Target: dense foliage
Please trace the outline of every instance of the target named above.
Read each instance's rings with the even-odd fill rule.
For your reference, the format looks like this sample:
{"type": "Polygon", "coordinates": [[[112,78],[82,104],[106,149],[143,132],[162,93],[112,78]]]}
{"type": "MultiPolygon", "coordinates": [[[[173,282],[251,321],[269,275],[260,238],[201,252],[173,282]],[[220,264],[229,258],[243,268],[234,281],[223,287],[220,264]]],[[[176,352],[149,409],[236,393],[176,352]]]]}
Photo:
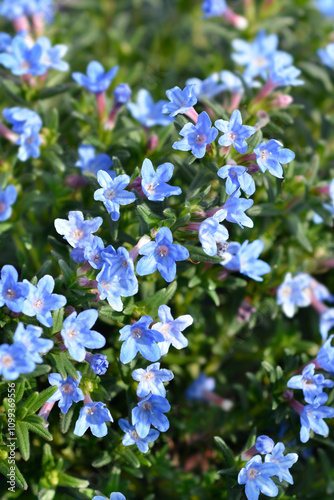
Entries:
{"type": "MultiPolygon", "coordinates": [[[[333,499],[334,486],[333,388],[328,379],[334,372],[334,358],[314,361],[334,324],[334,310],[323,303],[334,299],[333,255],[334,171],[334,47],[334,7],[331,1],[291,0],[244,0],[228,2],[228,14],[208,15],[200,0],[61,0],[44,3],[45,34],[59,52],[41,61],[42,50],[49,50],[45,39],[32,54],[32,46],[43,33],[41,14],[27,12],[32,34],[14,42],[15,31],[28,26],[2,10],[0,42],[0,101],[1,105],[0,222],[1,279],[0,284],[0,395],[0,498],[82,500],[122,491],[126,499],[246,499],[242,470],[259,435],[266,435],[291,453],[293,484],[274,477],[279,499],[333,499]],[[315,395],[326,415],[329,431],[300,434],[302,404],[316,412],[315,395]],[[297,390],[303,368],[312,361],[326,392],[310,394],[297,390]],[[15,399],[15,488],[9,492],[10,409],[15,399]],[[82,77],[91,61],[100,62],[108,73],[98,89],[82,77]],[[163,371],[156,389],[140,380],[147,366],[159,362],[163,371]],[[166,347],[163,324],[183,316],[176,336],[166,347]],[[99,401],[97,429],[89,428],[82,410],[99,401]],[[67,379],[74,397],[58,407],[58,387],[67,379]],[[192,78],[204,80],[214,74],[207,93],[188,88],[192,78]],[[78,244],[78,233],[80,214],[91,224],[84,244],[78,244]],[[143,415],[146,398],[160,409],[148,425],[143,415]],[[131,422],[144,443],[140,451],[131,439],[131,422]],[[265,37],[258,54],[236,40],[254,43],[265,37]],[[37,336],[28,356],[20,341],[37,336]],[[28,43],[22,60],[29,61],[29,71],[20,61],[23,43],[28,43]],[[18,278],[17,301],[8,298],[18,278]],[[89,352],[105,355],[93,365],[89,352]],[[49,303],[47,311],[38,309],[38,299],[49,303]],[[16,372],[12,371],[8,355],[16,359],[16,372]],[[247,167],[229,174],[236,165],[247,167]],[[150,93],[156,108],[142,89],[150,93]],[[124,431],[130,433],[124,447],[124,431]]],[[[308,368],[304,379],[311,380],[314,372],[308,368]]],[[[3,8],[22,3],[2,1],[3,8]]],[[[331,354],[330,339],[324,347],[331,354]]]]}

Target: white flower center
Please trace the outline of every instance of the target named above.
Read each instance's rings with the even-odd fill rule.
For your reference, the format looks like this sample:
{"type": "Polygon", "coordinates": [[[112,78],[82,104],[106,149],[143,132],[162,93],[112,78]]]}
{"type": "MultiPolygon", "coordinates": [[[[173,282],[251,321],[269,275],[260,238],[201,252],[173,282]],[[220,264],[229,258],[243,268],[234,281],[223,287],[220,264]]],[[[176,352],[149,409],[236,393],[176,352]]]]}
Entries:
{"type": "Polygon", "coordinates": [[[198,145],[202,145],[206,142],[206,138],[207,138],[205,134],[198,134],[196,137],[195,141],[198,145]]]}
{"type": "Polygon", "coordinates": [[[105,198],[109,199],[110,200],[114,199],[116,197],[116,193],[114,189],[107,189],[104,193],[105,198]]]}
{"type": "Polygon", "coordinates": [[[249,479],[255,479],[255,478],[258,474],[258,470],[255,468],[251,468],[247,471],[247,475],[249,479]]]}
{"type": "Polygon", "coordinates": [[[66,335],[70,338],[76,337],[75,336],[79,333],[73,328],[68,328],[66,331],[66,335]]]}
{"type": "Polygon", "coordinates": [[[0,202],[0,213],[3,213],[6,209],[6,204],[4,202],[0,202]]]}
{"type": "Polygon", "coordinates": [[[231,131],[227,133],[227,136],[229,140],[233,142],[237,138],[237,134],[235,132],[231,131]]]}
{"type": "Polygon", "coordinates": [[[15,298],[15,291],[9,288],[5,293],[5,295],[7,299],[11,299],[15,298]]]}
{"type": "Polygon", "coordinates": [[[8,368],[12,365],[14,361],[12,356],[8,354],[4,354],[6,355],[2,356],[1,361],[2,365],[8,368]]]}
{"type": "Polygon", "coordinates": [[[164,256],[168,255],[169,251],[168,247],[164,245],[160,245],[157,249],[157,251],[160,257],[166,257],[164,256]]]}
{"type": "Polygon", "coordinates": [[[268,150],[262,150],[260,156],[261,160],[266,161],[267,161],[271,153],[268,152],[268,150]]]}
{"type": "Polygon", "coordinates": [[[40,299],[34,299],[32,304],[35,310],[40,311],[43,307],[44,304],[42,300],[40,299]]]}
{"type": "Polygon", "coordinates": [[[80,229],[77,228],[73,230],[71,234],[72,238],[78,240],[82,239],[84,235],[84,231],[80,229]]]}
{"type": "Polygon", "coordinates": [[[71,393],[73,390],[73,385],[69,383],[65,383],[67,384],[63,384],[61,388],[61,391],[67,394],[67,393],[71,393]]]}
{"type": "Polygon", "coordinates": [[[132,330],[132,336],[135,338],[139,338],[141,337],[143,333],[141,328],[140,328],[137,327],[132,330]]]}

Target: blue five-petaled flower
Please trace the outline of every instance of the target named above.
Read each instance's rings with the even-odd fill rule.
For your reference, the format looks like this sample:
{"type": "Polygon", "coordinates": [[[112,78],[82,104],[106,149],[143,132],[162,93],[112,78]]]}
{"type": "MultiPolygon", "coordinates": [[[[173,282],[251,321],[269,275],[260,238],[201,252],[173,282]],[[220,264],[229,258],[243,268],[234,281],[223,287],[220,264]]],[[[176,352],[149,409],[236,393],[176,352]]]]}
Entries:
{"type": "Polygon", "coordinates": [[[148,328],[152,322],[153,324],[153,319],[146,315],[140,318],[135,324],[124,326],[120,331],[120,340],[125,342],[122,345],[120,355],[120,361],[125,364],[133,360],[138,351],[147,360],[154,362],[160,359],[161,355],[157,342],[162,342],[164,339],[163,335],[157,330],[148,328]]]}
{"type": "Polygon", "coordinates": [[[246,140],[256,132],[255,128],[251,126],[242,125],[242,118],[241,114],[239,110],[234,110],[229,121],[224,120],[220,119],[215,121],[215,126],[224,134],[219,138],[218,143],[222,146],[228,147],[232,145],[239,153],[244,154],[247,150],[247,144],[246,140]]]}
{"type": "Polygon", "coordinates": [[[169,185],[167,183],[171,178],[173,174],[174,166],[169,162],[161,164],[155,172],[152,162],[148,159],[145,159],[142,166],[141,171],[142,178],[141,183],[142,189],[144,193],[150,201],[163,201],[167,197],[174,195],[178,195],[182,193],[181,188],[169,185]]]}
{"type": "Polygon", "coordinates": [[[206,147],[215,140],[218,134],[218,130],[214,127],[212,125],[209,115],[204,111],[199,114],[197,122],[195,125],[189,122],[181,129],[180,134],[183,138],[179,141],[175,142],[172,147],[177,150],[186,151],[191,150],[192,154],[197,158],[203,158],[206,152],[206,147]]]}
{"type": "Polygon", "coordinates": [[[257,158],[257,162],[260,169],[263,173],[267,170],[274,176],[278,178],[283,178],[283,169],[281,164],[286,164],[292,161],[295,157],[295,153],[290,150],[285,148],[281,149],[283,145],[282,143],[274,139],[270,139],[267,144],[264,140],[254,149],[254,153],[256,154],[257,158]]]}
{"type": "Polygon", "coordinates": [[[96,190],[94,194],[94,199],[103,202],[113,221],[117,221],[120,216],[120,210],[119,212],[120,205],[128,205],[135,201],[135,194],[125,190],[130,181],[130,177],[127,175],[120,175],[116,177],[115,172],[107,172],[101,169],[97,174],[97,179],[101,187],[101,189],[96,190]]]}

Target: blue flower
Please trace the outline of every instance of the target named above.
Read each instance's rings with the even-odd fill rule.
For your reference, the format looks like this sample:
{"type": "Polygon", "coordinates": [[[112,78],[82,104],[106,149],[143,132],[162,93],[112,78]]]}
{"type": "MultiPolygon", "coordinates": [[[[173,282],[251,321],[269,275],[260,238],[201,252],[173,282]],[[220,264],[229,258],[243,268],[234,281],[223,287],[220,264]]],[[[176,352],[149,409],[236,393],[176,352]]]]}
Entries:
{"type": "Polygon", "coordinates": [[[102,437],[108,434],[108,429],[106,424],[107,420],[113,422],[113,419],[108,408],[105,408],[105,404],[101,402],[93,402],[87,404],[80,410],[80,414],[75,426],[73,433],[78,436],[82,436],[87,430],[90,427],[92,434],[97,437],[102,437]]]}
{"type": "Polygon", "coordinates": [[[320,333],[322,337],[323,340],[326,340],[329,332],[334,326],[334,310],[333,308],[329,308],[324,312],[320,315],[320,333]]]}
{"type": "Polygon", "coordinates": [[[167,431],[169,427],[169,423],[168,418],[163,414],[171,409],[170,405],[164,397],[151,394],[139,402],[137,406],[132,411],[132,421],[136,431],[141,438],[145,438],[149,434],[150,426],[151,425],[157,428],[161,432],[167,431]]]}
{"type": "Polygon", "coordinates": [[[98,332],[91,329],[98,318],[98,311],[94,309],[88,309],[78,314],[74,312],[64,320],[62,329],[60,333],[63,339],[65,347],[67,348],[71,357],[77,361],[84,361],[86,353],[85,348],[96,349],[103,347],[106,343],[104,336],[98,332]]]}
{"type": "Polygon", "coordinates": [[[218,134],[217,129],[213,127],[209,116],[204,110],[203,112],[199,114],[197,122],[195,125],[189,122],[181,129],[180,134],[183,138],[179,141],[175,142],[172,147],[177,150],[186,151],[191,150],[192,154],[197,158],[203,158],[206,152],[206,146],[214,141],[218,134]]]}
{"type": "Polygon", "coordinates": [[[245,89],[244,88],[245,83],[249,88],[257,87],[261,87],[261,83],[257,81],[252,79],[251,77],[247,77],[247,75],[243,75],[243,80],[232,72],[226,70],[220,71],[220,77],[225,91],[229,91],[236,94],[244,94],[245,89]]]}
{"type": "Polygon", "coordinates": [[[139,398],[146,397],[150,393],[166,397],[166,390],[162,382],[168,382],[174,378],[172,371],[165,369],[160,369],[160,363],[153,363],[145,369],[137,369],[132,372],[133,379],[139,382],[136,393],[139,398]]]}
{"type": "Polygon", "coordinates": [[[31,359],[36,363],[42,363],[43,359],[39,354],[44,354],[48,352],[52,348],[54,344],[52,340],[48,339],[40,338],[43,332],[42,328],[32,325],[27,325],[26,329],[23,324],[24,323],[19,323],[17,327],[13,338],[15,342],[20,342],[24,344],[31,359]]]}
{"type": "Polygon", "coordinates": [[[244,213],[247,210],[253,205],[254,201],[249,199],[240,198],[241,194],[240,188],[233,193],[223,206],[222,208],[227,211],[226,220],[233,223],[237,223],[242,229],[244,226],[252,228],[254,224],[252,220],[244,213]]]}
{"type": "Polygon", "coordinates": [[[98,61],[93,61],[88,64],[87,69],[87,75],[77,72],[72,73],[72,78],[79,84],[83,86],[88,90],[93,93],[99,93],[104,92],[108,89],[118,70],[118,66],[116,66],[109,71],[105,72],[104,68],[98,61]]]}
{"type": "Polygon", "coordinates": [[[23,134],[27,128],[36,130],[40,130],[42,127],[42,121],[39,115],[33,111],[26,108],[14,107],[10,108],[5,108],[2,113],[5,119],[13,125],[13,131],[19,134],[23,134]]]}
{"type": "MultiPolygon", "coordinates": [[[[118,492],[114,492],[110,494],[110,500],[126,500],[126,498],[122,493],[118,492]]],[[[92,500],[106,500],[106,497],[103,497],[99,495],[100,496],[94,496],[92,500]]]]}
{"type": "Polygon", "coordinates": [[[216,383],[214,377],[208,377],[202,372],[192,383],[186,390],[186,398],[191,401],[206,401],[205,392],[212,392],[215,388],[216,383]]]}
{"type": "Polygon", "coordinates": [[[130,100],[132,93],[131,89],[127,83],[124,83],[120,84],[115,88],[113,93],[115,101],[117,104],[121,105],[125,104],[130,100]]]}
{"type": "Polygon", "coordinates": [[[2,32],[0,32],[0,52],[11,52],[12,38],[8,33],[2,32]]]}
{"type": "Polygon", "coordinates": [[[262,435],[257,437],[255,444],[255,449],[261,454],[266,454],[271,453],[274,447],[274,441],[269,437],[265,435],[262,435]]]}
{"type": "Polygon", "coordinates": [[[36,365],[31,357],[28,352],[24,344],[20,342],[15,342],[13,345],[3,344],[0,345],[0,374],[8,380],[14,380],[18,378],[21,374],[30,373],[34,371],[36,365]]]}
{"type": "Polygon", "coordinates": [[[202,5],[203,17],[204,18],[215,17],[222,16],[225,12],[227,8],[226,1],[224,0],[204,0],[202,5]]]}
{"type": "Polygon", "coordinates": [[[103,252],[102,250],[102,256],[112,275],[117,276],[122,280],[126,280],[133,283],[130,288],[134,288],[138,289],[137,279],[134,273],[134,266],[133,261],[128,251],[123,247],[119,247],[116,252],[112,246],[108,246],[103,252]]]}
{"type": "Polygon", "coordinates": [[[258,500],[260,492],[270,497],[274,497],[278,495],[278,489],[277,487],[270,477],[279,474],[280,468],[278,464],[270,462],[262,463],[262,459],[260,455],[256,455],[242,468],[238,475],[238,484],[245,484],[245,493],[248,500],[258,500]]]}
{"type": "Polygon", "coordinates": [[[178,114],[184,114],[197,103],[197,99],[194,93],[194,85],[187,85],[182,91],[177,85],[173,88],[166,91],[166,94],[170,102],[165,103],[162,109],[162,112],[171,116],[174,117],[178,114]]]}
{"type": "Polygon", "coordinates": [[[0,222],[3,222],[11,217],[12,213],[12,208],[11,206],[15,203],[17,196],[17,192],[16,187],[11,184],[8,186],[2,191],[1,187],[0,190],[0,222]]]}
{"type": "Polygon", "coordinates": [[[87,172],[97,175],[97,171],[101,170],[109,171],[113,165],[111,158],[107,154],[102,153],[95,155],[95,148],[90,145],[86,145],[82,144],[78,149],[79,156],[79,160],[75,164],[75,166],[81,169],[82,173],[87,172]]]}
{"type": "Polygon", "coordinates": [[[334,349],[331,344],[334,335],[331,335],[319,350],[316,359],[317,364],[324,370],[328,372],[329,374],[334,375],[334,349]]]}
{"type": "Polygon", "coordinates": [[[29,293],[23,305],[22,312],[31,317],[36,316],[37,320],[45,326],[47,327],[51,327],[53,323],[53,319],[50,311],[61,309],[67,303],[66,298],[62,295],[52,294],[55,284],[53,277],[49,275],[46,275],[40,279],[36,287],[26,280],[23,281],[29,285],[29,293]]]}
{"type": "MultiPolygon", "coordinates": [[[[133,272],[133,263],[124,259],[124,263],[128,262],[127,265],[128,271],[125,273],[118,274],[113,266],[110,266],[107,262],[103,265],[102,270],[97,276],[98,288],[100,295],[100,299],[102,300],[106,298],[110,306],[117,311],[123,311],[123,306],[121,298],[135,295],[138,291],[138,282],[133,272]]],[[[106,256],[105,252],[103,252],[103,256],[106,256]]]]}
{"type": "Polygon", "coordinates": [[[3,1],[0,6],[0,15],[5,17],[9,20],[14,20],[26,14],[27,2],[29,0],[17,0],[14,2],[11,0],[3,0],[3,1]]]}
{"type": "Polygon", "coordinates": [[[39,158],[40,154],[40,147],[42,143],[41,139],[39,135],[39,128],[35,127],[26,127],[23,133],[21,134],[16,142],[17,145],[19,145],[18,158],[21,161],[26,161],[30,158],[39,158]]]}
{"type": "Polygon", "coordinates": [[[170,345],[179,350],[188,346],[188,340],[182,333],[182,331],[193,323],[193,319],[191,315],[182,315],[175,319],[172,317],[171,310],[167,305],[161,305],[158,310],[158,316],[161,321],[154,324],[154,329],[160,332],[164,337],[164,341],[158,343],[162,356],[168,353],[170,345]]]}
{"type": "Polygon", "coordinates": [[[247,150],[248,146],[246,140],[256,132],[256,128],[246,125],[242,125],[242,118],[241,114],[239,110],[234,110],[231,116],[230,121],[222,120],[215,120],[215,126],[224,134],[219,138],[218,142],[221,146],[228,147],[232,145],[239,153],[244,154],[247,150]]]}
{"type": "Polygon", "coordinates": [[[219,73],[216,72],[211,75],[205,79],[203,81],[197,78],[191,78],[186,81],[187,86],[191,85],[195,86],[192,91],[193,95],[195,95],[198,100],[200,100],[204,97],[212,99],[217,95],[221,93],[225,89],[225,85],[220,82],[219,73]]]}
{"type": "Polygon", "coordinates": [[[247,168],[245,167],[231,164],[227,164],[219,169],[217,173],[218,176],[223,179],[227,179],[226,182],[226,193],[230,195],[234,193],[237,189],[241,188],[247,195],[252,195],[255,191],[255,183],[251,175],[247,173],[247,168]]]}
{"type": "Polygon", "coordinates": [[[97,174],[97,179],[102,189],[95,190],[94,195],[94,199],[103,202],[113,221],[117,221],[120,216],[120,210],[119,212],[120,205],[127,205],[133,203],[135,200],[135,194],[125,190],[125,187],[130,183],[130,177],[127,175],[121,175],[117,176],[112,172],[108,173],[100,169],[97,174]]]}
{"type": "Polygon", "coordinates": [[[232,54],[232,59],[241,66],[246,66],[245,76],[253,78],[257,76],[260,76],[265,79],[267,78],[267,71],[272,63],[274,54],[277,53],[278,42],[278,38],[276,34],[271,34],[267,36],[265,30],[260,30],[255,39],[251,44],[241,39],[233,39],[232,46],[236,53],[232,54]]]}
{"type": "Polygon", "coordinates": [[[298,86],[304,84],[304,81],[298,79],[301,72],[300,70],[291,64],[293,60],[292,55],[285,53],[278,52],[273,56],[271,65],[268,74],[268,81],[272,82],[275,87],[284,86],[298,86]]]}
{"type": "Polygon", "coordinates": [[[57,218],[54,222],[56,231],[63,236],[66,241],[74,248],[87,245],[86,244],[91,242],[92,237],[92,233],[96,232],[102,224],[103,220],[101,217],[97,217],[91,220],[85,220],[82,211],[70,211],[69,214],[68,221],[65,219],[61,219],[57,218]]]}
{"type": "Polygon", "coordinates": [[[226,218],[227,210],[221,209],[216,212],[213,216],[208,218],[200,224],[199,229],[199,239],[201,243],[202,247],[204,251],[207,255],[212,256],[217,255],[222,257],[224,253],[227,246],[225,241],[229,238],[229,234],[225,226],[219,224],[226,218]]]}
{"type": "Polygon", "coordinates": [[[131,425],[127,420],[123,419],[119,419],[119,425],[125,433],[121,443],[125,446],[129,446],[135,444],[136,444],[139,450],[143,453],[147,453],[149,449],[148,443],[155,441],[159,436],[160,432],[154,429],[150,429],[146,437],[141,438],[136,431],[135,426],[131,425]]]}
{"type": "Polygon", "coordinates": [[[96,236],[93,236],[91,241],[84,247],[84,257],[94,269],[100,269],[104,262],[104,260],[101,255],[104,250],[106,250],[102,239],[96,236]]]}
{"type": "Polygon", "coordinates": [[[293,479],[289,469],[297,462],[298,458],[298,453],[289,453],[286,455],[283,454],[285,447],[283,443],[280,442],[276,444],[271,452],[265,456],[265,463],[275,463],[279,465],[279,471],[276,475],[277,475],[280,481],[285,480],[290,484],[294,484],[293,479]]]}
{"type": "Polygon", "coordinates": [[[331,303],[334,302],[334,295],[333,295],[329,292],[328,288],[313,278],[311,278],[311,288],[312,294],[318,301],[322,302],[326,301],[331,303]]]}
{"type": "Polygon", "coordinates": [[[106,355],[99,354],[95,355],[93,355],[90,353],[86,353],[85,360],[89,363],[92,370],[92,371],[98,375],[102,375],[105,374],[108,368],[109,364],[108,360],[106,355]]]}
{"type": "Polygon", "coordinates": [[[329,430],[328,425],[324,422],[324,418],[334,418],[334,408],[327,407],[323,406],[327,401],[328,395],[324,393],[320,393],[314,400],[313,404],[309,404],[305,406],[300,416],[301,423],[300,438],[301,442],[305,443],[309,440],[310,436],[310,430],[312,430],[317,434],[322,436],[326,436],[329,434],[329,430]]]}
{"type": "Polygon", "coordinates": [[[35,43],[32,47],[29,46],[21,35],[16,35],[13,39],[10,54],[9,52],[0,54],[0,63],[8,69],[10,69],[13,75],[21,76],[30,74],[31,75],[43,75],[47,73],[48,68],[42,61],[43,48],[39,43],[35,43]]]}
{"type": "Polygon", "coordinates": [[[152,322],[153,324],[153,319],[146,315],[141,317],[138,321],[131,325],[124,326],[120,331],[120,341],[124,341],[121,348],[120,357],[120,361],[125,364],[126,364],[133,360],[138,352],[147,360],[154,362],[160,359],[161,355],[157,342],[162,342],[164,339],[163,335],[157,330],[148,328],[152,322]]]}
{"type": "Polygon", "coordinates": [[[167,282],[171,282],[174,280],[176,273],[176,261],[180,261],[188,259],[189,255],[189,251],[184,247],[178,244],[173,244],[173,238],[172,233],[168,227],[161,227],[156,235],[155,242],[152,241],[146,244],[139,250],[139,254],[145,256],[138,262],[136,270],[138,275],[143,276],[151,274],[157,270],[161,273],[161,275],[167,282]]]}
{"type": "Polygon", "coordinates": [[[12,311],[16,313],[22,312],[23,305],[25,299],[29,293],[29,285],[26,283],[18,283],[18,274],[16,270],[13,266],[9,265],[4,265],[1,270],[0,291],[0,307],[5,305],[12,311]]]}
{"type": "Polygon", "coordinates": [[[328,16],[330,17],[334,16],[334,6],[332,0],[315,0],[316,6],[319,10],[324,16],[328,16]]]}
{"type": "Polygon", "coordinates": [[[59,401],[58,406],[63,414],[67,413],[73,402],[77,403],[78,402],[84,400],[84,395],[81,389],[78,387],[82,376],[80,372],[77,372],[77,379],[73,379],[73,378],[69,376],[64,380],[60,374],[53,373],[48,376],[48,380],[51,386],[58,386],[57,390],[47,401],[48,403],[53,402],[59,401]]]}
{"type": "Polygon", "coordinates": [[[279,178],[283,178],[283,169],[281,164],[286,164],[292,161],[295,157],[295,153],[288,149],[284,148],[280,149],[283,145],[282,143],[274,139],[270,139],[267,144],[264,140],[253,150],[257,157],[257,162],[260,169],[263,173],[267,170],[274,176],[279,178]]]}
{"type": "Polygon", "coordinates": [[[41,46],[43,50],[41,58],[41,62],[47,67],[47,70],[52,69],[63,72],[69,71],[69,64],[66,62],[61,60],[66,54],[68,50],[67,46],[62,44],[58,44],[53,47],[50,41],[47,37],[41,37],[37,40],[37,44],[41,46]]]}
{"type": "Polygon", "coordinates": [[[326,386],[330,388],[334,386],[334,382],[325,378],[322,374],[314,374],[315,370],[315,363],[311,363],[305,367],[302,372],[302,375],[298,375],[291,377],[287,383],[287,387],[294,389],[303,389],[304,398],[306,402],[312,404],[317,396],[321,393],[326,386]]]}
{"type": "Polygon", "coordinates": [[[264,243],[260,240],[255,240],[249,244],[247,239],[242,245],[236,242],[230,243],[226,251],[227,257],[227,261],[222,263],[225,268],[233,271],[237,271],[256,281],[263,281],[262,275],[270,272],[271,268],[267,263],[259,259],[258,258],[264,247],[264,243]]]}
{"type": "Polygon", "coordinates": [[[152,162],[148,159],[145,159],[142,166],[141,171],[142,179],[141,183],[143,191],[149,200],[154,201],[163,201],[167,197],[174,195],[178,195],[182,193],[181,188],[168,185],[167,182],[172,178],[174,167],[171,163],[164,163],[159,166],[155,172],[152,162]]]}
{"type": "Polygon", "coordinates": [[[294,316],[297,307],[306,307],[310,305],[311,301],[310,287],[312,280],[308,274],[304,273],[298,273],[293,279],[291,273],[287,273],[283,283],[277,288],[277,304],[282,306],[284,313],[290,318],[294,316]]]}
{"type": "Polygon", "coordinates": [[[173,122],[173,118],[170,117],[163,114],[162,109],[164,105],[167,101],[161,100],[155,103],[152,98],[149,92],[145,89],[140,89],[137,95],[137,103],[128,102],[127,107],[134,118],[145,127],[149,128],[156,125],[166,126],[173,122]]]}

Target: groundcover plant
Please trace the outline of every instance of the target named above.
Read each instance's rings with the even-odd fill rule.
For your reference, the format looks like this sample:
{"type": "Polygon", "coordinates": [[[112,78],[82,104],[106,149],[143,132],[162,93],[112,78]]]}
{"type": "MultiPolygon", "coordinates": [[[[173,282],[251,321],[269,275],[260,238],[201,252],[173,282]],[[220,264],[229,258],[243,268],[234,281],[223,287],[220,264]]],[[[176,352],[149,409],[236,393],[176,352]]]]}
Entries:
{"type": "Polygon", "coordinates": [[[0,499],[79,500],[181,500],[334,499],[334,273],[334,0],[4,0],[0,2],[0,410],[0,499]]]}

